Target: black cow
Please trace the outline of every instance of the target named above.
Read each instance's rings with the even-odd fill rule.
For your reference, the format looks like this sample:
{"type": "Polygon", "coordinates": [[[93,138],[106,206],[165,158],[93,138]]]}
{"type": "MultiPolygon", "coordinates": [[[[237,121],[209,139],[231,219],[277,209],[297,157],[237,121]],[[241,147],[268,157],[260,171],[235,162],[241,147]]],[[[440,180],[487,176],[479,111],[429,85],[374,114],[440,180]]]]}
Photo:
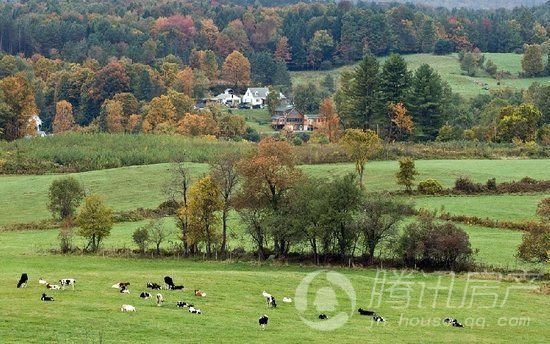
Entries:
{"type": "Polygon", "coordinates": [[[360,315],[371,316],[375,315],[376,313],[374,311],[364,310],[361,308],[359,308],[358,311],[360,315]]]}
{"type": "Polygon", "coordinates": [[[44,292],[41,297],[41,300],[44,301],[54,301],[53,297],[47,296],[44,292]]]}
{"type": "Polygon", "coordinates": [[[169,289],[174,290],[183,290],[184,288],[184,286],[182,285],[173,285],[169,287],[169,289]]]}
{"type": "Polygon", "coordinates": [[[166,289],[173,289],[174,285],[173,279],[169,276],[165,276],[164,279],[166,285],[166,289]]]}
{"type": "Polygon", "coordinates": [[[319,315],[319,319],[323,320],[328,319],[328,316],[326,314],[322,313],[319,315]]]}
{"type": "Polygon", "coordinates": [[[261,316],[258,321],[261,328],[264,330],[268,323],[268,316],[264,314],[264,315],[261,316]]]}
{"type": "Polygon", "coordinates": [[[22,274],[17,285],[17,288],[26,287],[27,285],[28,280],[28,276],[27,273],[22,273],[22,274]]]}

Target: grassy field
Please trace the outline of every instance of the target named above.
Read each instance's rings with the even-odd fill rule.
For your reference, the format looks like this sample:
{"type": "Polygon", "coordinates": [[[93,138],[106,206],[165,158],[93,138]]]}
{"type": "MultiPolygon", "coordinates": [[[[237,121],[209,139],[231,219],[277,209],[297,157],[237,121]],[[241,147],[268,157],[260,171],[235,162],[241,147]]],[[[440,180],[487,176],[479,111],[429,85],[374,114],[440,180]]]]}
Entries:
{"type": "Polygon", "coordinates": [[[54,231],[33,231],[22,233],[3,233],[0,254],[3,267],[0,273],[0,299],[4,305],[0,318],[0,335],[3,343],[23,342],[28,343],[60,342],[65,343],[167,343],[179,340],[194,343],[222,341],[227,343],[246,342],[278,343],[285,342],[349,343],[368,336],[371,341],[399,343],[448,343],[465,342],[488,343],[513,343],[519,339],[531,343],[546,342],[549,322],[547,315],[548,297],[532,292],[533,284],[504,282],[494,276],[431,274],[417,272],[352,269],[335,269],[336,275],[329,281],[325,272],[312,277],[307,274],[318,271],[311,267],[229,262],[197,262],[175,259],[132,259],[95,256],[55,256],[40,250],[41,244],[56,238],[54,231]],[[141,300],[138,296],[148,280],[162,284],[164,275],[169,275],[187,288],[183,291],[161,291],[166,301],[160,308],[152,300],[141,300]],[[321,311],[334,320],[340,312],[346,313],[340,327],[331,332],[317,330],[305,324],[302,318],[321,326],[316,317],[321,311]],[[60,278],[73,278],[77,280],[75,290],[47,291],[36,282],[40,276],[53,283],[60,278]],[[368,317],[361,317],[354,310],[359,307],[373,309],[385,317],[386,323],[377,325],[368,317]],[[277,296],[279,307],[268,310],[260,294],[263,289],[277,296]],[[191,302],[203,311],[203,315],[195,315],[174,306],[180,300],[191,302]],[[464,329],[441,326],[441,319],[447,316],[456,317],[465,325],[464,329]],[[130,281],[130,294],[121,294],[110,286],[119,281],[130,281]],[[22,271],[30,275],[29,287],[16,290],[15,285],[22,271]],[[258,328],[257,319],[260,314],[269,314],[270,322],[265,332],[258,328]],[[38,299],[43,291],[53,295],[56,301],[46,304],[38,299]],[[121,304],[131,304],[137,308],[137,313],[121,313],[121,304]],[[193,289],[205,290],[207,297],[199,298],[193,296],[193,289]],[[306,290],[298,288],[307,276],[313,279],[306,290]],[[294,298],[294,304],[281,303],[282,296],[294,298]],[[300,300],[308,301],[305,307],[295,307],[300,300]]]}
{"type": "MultiPolygon", "coordinates": [[[[108,205],[119,211],[140,208],[155,208],[167,198],[162,191],[164,186],[170,178],[170,164],[154,164],[156,165],[135,166],[72,174],[83,183],[89,193],[97,193],[104,196],[108,205]]],[[[494,176],[498,182],[518,180],[525,176],[537,179],[547,179],[550,168],[550,160],[416,160],[416,167],[419,172],[418,181],[431,177],[437,179],[446,187],[452,187],[456,178],[460,176],[470,176],[473,181],[483,183],[494,176]]],[[[25,176],[0,176],[0,207],[3,211],[0,217],[0,225],[38,221],[51,217],[47,208],[47,191],[52,181],[61,176],[55,175],[25,176]]],[[[365,183],[367,191],[398,190],[394,177],[398,169],[398,163],[394,161],[373,161],[366,164],[365,183]]],[[[354,164],[328,164],[324,165],[305,165],[300,168],[308,175],[319,178],[330,178],[354,172],[354,164]]],[[[529,195],[523,196],[494,196],[506,204],[512,206],[517,202],[522,203],[522,217],[534,217],[534,206],[537,196],[529,195]],[[520,201],[525,197],[527,202],[520,201]]],[[[502,211],[488,205],[484,198],[462,198],[465,204],[472,208],[481,207],[477,210],[491,217],[501,216],[502,211]]],[[[439,209],[443,204],[452,212],[460,198],[455,201],[444,198],[436,198],[431,201],[427,200],[426,206],[439,209]]],[[[208,172],[208,164],[188,163],[189,169],[195,178],[208,172]]],[[[544,195],[539,195],[538,199],[542,199],[544,195]]]]}
{"type": "MultiPolygon", "coordinates": [[[[518,78],[518,74],[521,70],[521,61],[522,55],[510,53],[484,53],[486,60],[491,59],[497,66],[498,70],[509,71],[514,77],[510,79],[503,79],[498,86],[497,81],[489,76],[481,70],[476,77],[471,77],[462,74],[456,54],[440,56],[428,54],[422,54],[404,55],[404,59],[406,60],[409,70],[415,70],[422,64],[427,63],[441,75],[442,79],[448,82],[454,91],[468,98],[474,97],[479,94],[488,94],[491,89],[505,88],[520,89],[526,89],[534,82],[538,82],[544,85],[550,84],[550,77],[530,78],[518,78]],[[489,90],[484,90],[483,85],[485,82],[488,86],[489,90]]],[[[352,70],[355,66],[345,66],[328,71],[311,71],[291,72],[291,77],[293,85],[301,84],[311,82],[320,84],[327,73],[332,75],[337,80],[342,70],[352,70]]],[[[379,58],[381,64],[387,57],[379,58]]]]}

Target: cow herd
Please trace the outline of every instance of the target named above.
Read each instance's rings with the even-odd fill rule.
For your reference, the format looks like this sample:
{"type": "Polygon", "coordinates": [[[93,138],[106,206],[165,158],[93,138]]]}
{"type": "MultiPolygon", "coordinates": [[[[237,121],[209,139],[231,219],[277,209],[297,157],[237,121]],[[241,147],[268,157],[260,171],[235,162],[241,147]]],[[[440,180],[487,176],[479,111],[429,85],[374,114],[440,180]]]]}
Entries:
{"type": "MultiPolygon", "coordinates": [[[[39,278],[38,283],[45,286],[49,290],[59,290],[71,285],[73,291],[77,280],[71,278],[60,279],[58,284],[49,284],[45,279],[39,278]]],[[[202,314],[202,311],[193,304],[188,302],[179,300],[175,304],[177,308],[187,308],[189,313],[198,314],[202,314]]],[[[363,316],[370,316],[374,322],[385,322],[385,319],[374,311],[359,308],[358,313],[363,316]]],[[[170,276],[164,276],[165,285],[164,290],[184,290],[184,285],[176,285],[170,276]]],[[[277,308],[276,298],[272,295],[264,290],[262,294],[268,308],[277,308]]],[[[118,289],[121,294],[130,294],[130,282],[117,282],[111,287],[118,289]]],[[[443,323],[447,324],[453,327],[458,327],[462,328],[464,326],[456,319],[449,317],[443,319],[443,323]]],[[[27,272],[22,274],[17,284],[17,288],[22,288],[27,286],[29,279],[27,272]]],[[[265,329],[268,323],[269,319],[268,315],[264,314],[259,317],[258,322],[261,329],[265,329]]],[[[164,288],[160,285],[154,282],[146,282],[146,288],[153,290],[159,291],[164,288]]],[[[120,308],[121,312],[136,312],[136,307],[128,304],[124,304],[120,308]]],[[[160,293],[156,293],[155,298],[156,304],[160,307],[164,302],[164,296],[160,293]]],[[[142,291],[138,297],[144,300],[152,299],[153,295],[146,291],[142,291]]],[[[40,300],[46,302],[54,301],[53,297],[46,294],[42,293],[40,300]]],[[[206,292],[196,289],[193,294],[197,297],[206,297],[206,292]]],[[[282,297],[283,303],[292,303],[292,299],[288,297],[282,297]]],[[[329,318],[326,314],[322,313],[317,317],[321,320],[325,320],[329,318]]]]}

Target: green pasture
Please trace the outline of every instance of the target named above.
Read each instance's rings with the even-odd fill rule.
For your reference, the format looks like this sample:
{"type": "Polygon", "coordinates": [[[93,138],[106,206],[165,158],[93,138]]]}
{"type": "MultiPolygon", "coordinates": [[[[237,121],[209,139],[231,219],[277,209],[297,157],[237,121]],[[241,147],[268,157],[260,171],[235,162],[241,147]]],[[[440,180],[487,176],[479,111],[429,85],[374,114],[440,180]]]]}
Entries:
{"type": "MultiPolygon", "coordinates": [[[[468,342],[485,343],[546,342],[549,322],[547,315],[548,296],[535,293],[536,283],[505,282],[496,274],[471,275],[364,269],[330,269],[338,274],[329,277],[324,271],[314,276],[307,274],[318,272],[316,268],[278,263],[232,262],[207,262],[177,259],[119,258],[80,255],[72,256],[48,254],[47,242],[55,241],[55,230],[1,233],[0,257],[2,264],[0,275],[0,299],[3,305],[0,315],[0,335],[3,343],[100,343],[158,343],[189,342],[194,343],[217,342],[231,343],[254,342],[270,343],[335,342],[351,343],[365,337],[374,342],[411,343],[445,343],[468,342]],[[170,275],[176,283],[185,285],[185,291],[161,291],[166,302],[160,308],[151,300],[141,300],[138,296],[149,280],[162,284],[164,275],[170,275]],[[343,312],[342,326],[331,332],[320,331],[307,325],[302,319],[312,322],[314,326],[327,326],[316,318],[321,311],[334,320],[343,312]],[[36,281],[41,277],[52,283],[61,278],[76,278],[75,290],[48,291],[36,281]],[[386,318],[385,324],[374,323],[369,317],[359,316],[355,310],[360,307],[374,310],[386,318]],[[203,315],[195,315],[174,306],[180,300],[191,302],[203,311],[203,315]],[[277,309],[268,309],[261,295],[265,289],[279,300],[277,309]],[[448,316],[458,318],[466,327],[461,329],[443,326],[441,320],[448,316]],[[121,294],[110,286],[121,281],[130,282],[130,294],[121,294]],[[28,273],[30,278],[28,287],[16,290],[15,286],[22,271],[28,273]],[[269,325],[265,331],[260,330],[256,319],[262,314],[269,315],[269,325]],[[136,306],[137,313],[121,313],[120,308],[123,303],[136,306]],[[42,291],[54,297],[56,301],[49,303],[39,301],[42,291]],[[193,289],[200,289],[208,293],[204,299],[193,296],[193,289]],[[290,304],[280,302],[283,296],[291,297],[294,302],[290,304]],[[296,307],[297,300],[306,300],[304,307],[296,307]],[[306,276],[312,279],[311,284],[302,284],[306,276]]],[[[114,227],[113,232],[127,232],[131,229],[125,224],[114,227]]],[[[117,233],[107,240],[116,240],[117,233]]]]}
{"type": "Polygon", "coordinates": [[[269,134],[275,132],[271,126],[271,117],[266,109],[231,109],[227,110],[234,114],[242,116],[245,120],[248,126],[249,126],[257,131],[261,134],[269,134]]]}
{"type": "Polygon", "coordinates": [[[508,221],[518,221],[534,219],[537,206],[541,199],[550,197],[550,193],[547,194],[498,195],[455,196],[437,197],[416,197],[415,202],[417,208],[423,208],[431,210],[436,210],[440,212],[448,212],[454,215],[464,215],[508,221]]]}
{"type": "MultiPolygon", "coordinates": [[[[478,73],[475,77],[464,75],[460,68],[459,62],[456,54],[439,56],[428,54],[415,54],[403,56],[407,63],[409,70],[415,71],[421,64],[428,64],[440,74],[441,78],[449,83],[454,92],[458,93],[468,98],[474,97],[479,94],[487,94],[493,89],[511,88],[516,90],[528,88],[534,81],[544,85],[550,83],[550,77],[528,78],[519,78],[518,74],[521,70],[521,61],[522,55],[511,53],[484,53],[486,60],[491,59],[497,66],[498,70],[508,71],[512,74],[512,78],[501,80],[500,85],[497,85],[497,80],[491,77],[481,70],[478,73]],[[487,84],[489,90],[483,89],[484,84],[487,84]]],[[[310,71],[290,72],[293,85],[302,84],[310,82],[321,84],[322,81],[326,74],[331,74],[337,81],[342,70],[352,70],[356,65],[340,67],[329,71],[310,71]]],[[[383,57],[378,59],[382,63],[388,57],[383,57]]]]}
{"type": "MultiPolygon", "coordinates": [[[[71,174],[84,184],[88,193],[97,193],[105,197],[106,203],[117,211],[156,207],[167,198],[162,190],[170,178],[170,164],[156,164],[152,165],[135,166],[71,174]]],[[[418,171],[417,182],[429,178],[436,178],[446,187],[452,187],[456,178],[462,176],[469,176],[475,182],[484,183],[490,178],[496,177],[497,183],[520,179],[526,176],[537,179],[547,179],[550,168],[550,160],[416,160],[416,167],[418,171]]],[[[47,208],[49,186],[53,180],[62,176],[52,174],[48,175],[0,175],[0,225],[34,222],[50,218],[50,214],[47,208]]],[[[396,190],[400,188],[396,183],[395,177],[398,167],[397,161],[374,161],[366,163],[365,176],[365,186],[367,191],[396,190]]],[[[322,165],[305,165],[299,166],[307,175],[318,178],[330,178],[356,172],[353,164],[326,164],[322,165]]],[[[513,196],[493,196],[508,205],[515,206],[515,199],[521,204],[521,218],[534,218],[534,208],[537,198],[542,199],[544,195],[515,195],[513,196]],[[522,201],[525,196],[527,201],[522,201]]],[[[486,202],[482,196],[460,199],[471,207],[494,218],[503,214],[501,210],[486,202]]],[[[427,206],[438,209],[443,205],[452,213],[454,203],[452,197],[447,208],[447,198],[438,198],[425,200],[427,206]]],[[[188,163],[188,168],[195,179],[208,172],[208,164],[188,163]]]]}

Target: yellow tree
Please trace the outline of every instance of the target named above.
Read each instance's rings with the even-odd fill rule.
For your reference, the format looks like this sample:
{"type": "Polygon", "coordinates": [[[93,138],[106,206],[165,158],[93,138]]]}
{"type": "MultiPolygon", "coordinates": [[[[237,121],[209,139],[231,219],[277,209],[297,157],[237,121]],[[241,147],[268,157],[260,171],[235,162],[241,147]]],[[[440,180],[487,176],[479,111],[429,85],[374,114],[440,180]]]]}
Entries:
{"type": "Polygon", "coordinates": [[[320,114],[321,124],[319,130],[321,133],[325,134],[331,143],[334,143],[338,141],[340,129],[340,120],[335,108],[333,102],[330,98],[326,98],[321,101],[319,110],[320,114]]]}
{"type": "Polygon", "coordinates": [[[410,114],[406,108],[403,103],[398,103],[394,105],[390,105],[390,117],[391,123],[389,136],[391,137],[393,141],[401,139],[403,136],[403,134],[411,134],[414,129],[414,123],[410,114]]]}
{"type": "Polygon", "coordinates": [[[211,176],[205,176],[192,185],[189,191],[189,196],[190,200],[186,210],[188,217],[188,237],[187,235],[188,244],[192,246],[204,242],[206,246],[207,255],[210,257],[212,253],[212,246],[220,242],[220,234],[218,230],[219,215],[216,213],[222,209],[222,201],[220,191],[217,185],[211,176]]]}
{"type": "Polygon", "coordinates": [[[365,165],[370,157],[378,152],[381,148],[381,141],[376,132],[369,130],[363,131],[359,129],[347,129],[339,142],[342,146],[350,158],[355,162],[356,170],[359,175],[359,183],[361,188],[364,188],[363,179],[365,165]]]}
{"type": "Polygon", "coordinates": [[[34,134],[35,124],[32,117],[38,113],[38,109],[35,100],[34,92],[31,84],[29,80],[21,74],[0,79],[0,126],[3,130],[2,138],[8,140],[14,140],[18,138],[34,134]]]}
{"type": "Polygon", "coordinates": [[[109,236],[113,223],[113,210],[105,205],[103,199],[97,195],[93,194],[85,198],[84,203],[76,217],[76,222],[80,228],[79,235],[88,239],[88,243],[86,249],[89,249],[93,252],[97,251],[103,239],[104,238],[109,236]]]}
{"type": "Polygon", "coordinates": [[[219,130],[217,123],[210,114],[199,115],[195,114],[186,114],[178,123],[177,132],[183,135],[190,136],[218,135],[219,130]]]}
{"type": "Polygon", "coordinates": [[[189,97],[193,97],[194,80],[194,76],[193,71],[191,67],[187,67],[177,73],[176,79],[174,83],[174,89],[179,92],[181,92],[189,97]]]}
{"type": "Polygon", "coordinates": [[[146,115],[142,125],[143,131],[146,133],[164,133],[174,131],[175,127],[176,109],[172,104],[168,96],[162,95],[162,96],[153,98],[149,105],[149,110],[146,115]]]}
{"type": "Polygon", "coordinates": [[[230,84],[235,88],[242,86],[247,86],[250,82],[250,64],[248,59],[244,55],[237,51],[233,51],[232,53],[227,56],[222,67],[222,75],[225,81],[230,84]]]}
{"type": "Polygon", "coordinates": [[[67,101],[63,100],[56,103],[56,114],[54,118],[52,126],[53,126],[53,132],[57,134],[57,133],[61,133],[73,129],[75,123],[73,113],[72,104],[67,101]]]}
{"type": "Polygon", "coordinates": [[[121,133],[125,131],[126,123],[123,111],[123,105],[121,102],[114,100],[106,100],[103,105],[103,110],[105,118],[105,122],[107,131],[111,133],[121,133]]]}

